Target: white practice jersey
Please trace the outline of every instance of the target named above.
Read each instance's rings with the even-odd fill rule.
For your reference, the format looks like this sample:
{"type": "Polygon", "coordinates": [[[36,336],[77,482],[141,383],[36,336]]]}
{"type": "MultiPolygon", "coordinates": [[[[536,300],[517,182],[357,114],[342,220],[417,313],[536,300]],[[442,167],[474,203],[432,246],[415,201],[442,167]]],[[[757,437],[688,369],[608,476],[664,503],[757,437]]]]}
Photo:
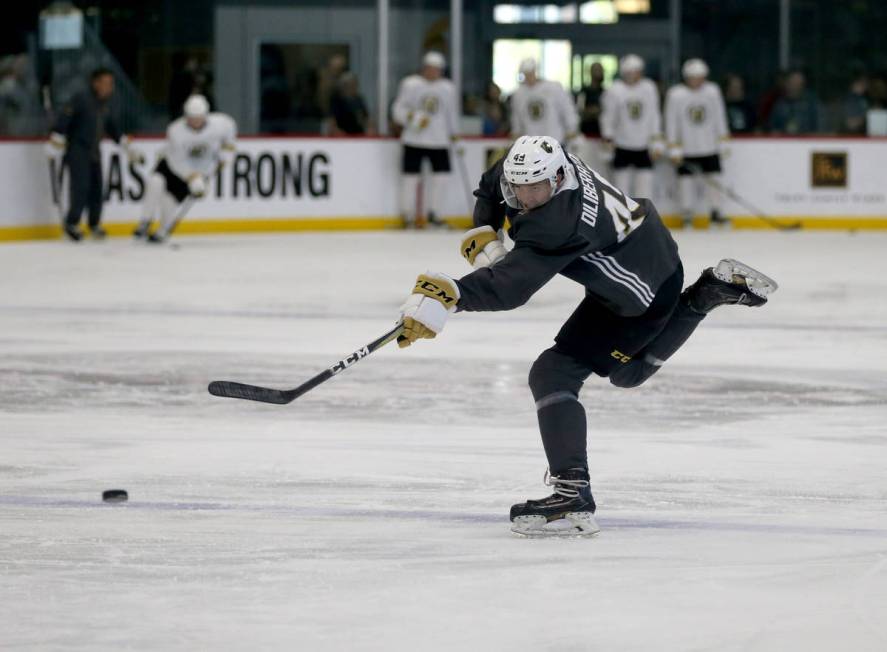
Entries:
{"type": "Polygon", "coordinates": [[[220,113],[209,113],[202,129],[195,130],[188,126],[184,117],[178,118],[169,125],[164,153],[169,168],[178,176],[186,180],[196,173],[207,176],[214,172],[218,163],[233,155],[236,137],[236,123],[230,116],[220,113]]]}
{"type": "Polygon", "coordinates": [[[666,135],[671,153],[686,156],[707,156],[719,153],[721,142],[729,137],[724,100],[718,86],[710,82],[706,82],[696,89],[691,89],[682,83],[674,86],[667,92],[665,108],[666,135]]]}
{"type": "Polygon", "coordinates": [[[633,84],[628,84],[621,80],[616,80],[602,95],[601,133],[603,137],[612,140],[616,147],[631,150],[643,150],[662,146],[662,129],[658,88],[651,80],[644,78],[633,84]]]}
{"type": "Polygon", "coordinates": [[[571,97],[557,81],[539,80],[533,85],[523,84],[511,95],[512,134],[519,136],[527,135],[534,136],[552,136],[562,143],[568,134],[578,133],[579,118],[576,108],[571,97]]]}
{"type": "Polygon", "coordinates": [[[411,146],[436,149],[449,147],[452,138],[458,131],[458,103],[454,85],[449,79],[441,78],[431,82],[420,75],[410,75],[401,81],[392,110],[394,120],[403,127],[401,138],[403,143],[411,146]]]}

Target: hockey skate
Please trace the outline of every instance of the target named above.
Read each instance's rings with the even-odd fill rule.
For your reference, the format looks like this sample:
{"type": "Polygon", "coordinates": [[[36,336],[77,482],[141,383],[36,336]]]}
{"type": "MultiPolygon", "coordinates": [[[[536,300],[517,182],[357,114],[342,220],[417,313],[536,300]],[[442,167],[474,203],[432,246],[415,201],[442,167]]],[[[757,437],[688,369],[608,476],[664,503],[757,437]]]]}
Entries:
{"type": "Polygon", "coordinates": [[[517,535],[535,538],[558,537],[590,537],[601,531],[593,516],[596,506],[590,488],[588,472],[582,468],[573,468],[555,475],[545,474],[545,484],[554,487],[554,493],[549,497],[538,500],[531,500],[511,507],[510,518],[513,524],[511,530],[517,535]]]}
{"type": "Polygon", "coordinates": [[[147,237],[149,233],[151,225],[151,222],[144,221],[139,224],[132,234],[134,239],[138,240],[147,237]]]}
{"type": "Polygon", "coordinates": [[[705,269],[699,279],[684,291],[683,295],[691,308],[698,313],[706,314],[720,305],[731,304],[753,306],[760,306],[766,303],[769,295],[778,289],[777,283],[771,278],[745,264],[733,259],[723,259],[713,268],[705,269]]]}
{"type": "Polygon", "coordinates": [[[730,218],[725,216],[717,209],[712,209],[710,213],[710,222],[709,220],[710,227],[724,228],[728,228],[731,226],[731,222],[730,218]]]}
{"type": "Polygon", "coordinates": [[[71,241],[78,242],[83,239],[83,234],[77,226],[73,225],[66,225],[62,228],[65,234],[71,241]]]}

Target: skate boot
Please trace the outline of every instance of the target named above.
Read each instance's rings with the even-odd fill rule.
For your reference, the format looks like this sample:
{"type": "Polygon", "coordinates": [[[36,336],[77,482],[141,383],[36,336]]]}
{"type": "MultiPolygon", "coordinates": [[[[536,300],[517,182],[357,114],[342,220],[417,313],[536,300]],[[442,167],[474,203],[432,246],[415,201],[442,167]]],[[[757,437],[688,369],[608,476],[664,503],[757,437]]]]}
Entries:
{"type": "Polygon", "coordinates": [[[83,239],[83,234],[80,230],[76,225],[66,225],[62,228],[65,234],[71,241],[78,242],[83,239]]]}
{"type": "Polygon", "coordinates": [[[450,227],[442,218],[438,217],[435,213],[430,211],[427,217],[428,227],[435,229],[446,229],[450,227]]]}
{"type": "Polygon", "coordinates": [[[730,218],[723,215],[720,211],[716,209],[712,209],[710,213],[710,225],[713,227],[725,228],[729,227],[731,223],[730,218]]]}
{"type": "Polygon", "coordinates": [[[154,244],[162,244],[167,240],[162,233],[155,232],[151,234],[147,237],[147,242],[154,244]]]}
{"type": "Polygon", "coordinates": [[[151,223],[150,221],[144,221],[139,223],[139,224],[132,234],[134,239],[141,239],[147,236],[150,229],[151,223]]]}
{"type": "Polygon", "coordinates": [[[104,240],[107,236],[107,232],[103,227],[99,226],[90,227],[90,234],[93,239],[98,240],[104,240]]]}
{"type": "Polygon", "coordinates": [[[596,507],[590,488],[588,471],[583,468],[572,468],[551,476],[546,469],[544,481],[546,485],[554,487],[554,492],[551,496],[538,500],[532,500],[512,506],[510,516],[512,523],[512,532],[522,536],[543,538],[548,537],[592,536],[601,530],[593,517],[596,507]]]}
{"type": "Polygon", "coordinates": [[[705,269],[699,279],[682,292],[682,297],[695,312],[706,314],[720,305],[731,304],[754,306],[760,306],[766,303],[768,295],[777,290],[778,286],[774,280],[749,266],[733,259],[723,259],[713,268],[705,269]]]}

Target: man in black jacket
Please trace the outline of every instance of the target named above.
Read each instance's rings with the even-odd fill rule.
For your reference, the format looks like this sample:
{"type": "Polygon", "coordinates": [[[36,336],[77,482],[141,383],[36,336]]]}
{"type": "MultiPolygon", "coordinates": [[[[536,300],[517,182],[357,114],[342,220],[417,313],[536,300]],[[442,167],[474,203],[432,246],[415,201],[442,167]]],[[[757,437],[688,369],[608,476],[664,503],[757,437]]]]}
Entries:
{"type": "Polygon", "coordinates": [[[728,258],[705,270],[695,283],[682,292],[683,270],[676,244],[649,199],[629,197],[549,137],[526,136],[517,140],[506,156],[484,174],[475,193],[474,227],[463,239],[461,252],[476,271],[457,280],[432,272],[420,275],[413,291],[400,310],[405,329],[400,346],[439,334],[451,312],[509,310],[520,306],[558,273],[584,287],[585,296],[555,338],[555,345],[541,354],[528,374],[550,473],[545,480],[555,489],[552,496],[515,505],[511,508],[512,531],[525,536],[594,535],[599,529],[595,521],[586,450],[586,414],[578,399],[580,388],[591,374],[607,377],[614,386],[628,388],[643,384],[686,341],[708,312],[723,304],[761,306],[778,286],[772,279],[737,261],[728,258]],[[507,216],[510,223],[509,233],[516,245],[508,252],[497,235],[507,216]]]}
{"type": "Polygon", "coordinates": [[[88,209],[88,222],[91,234],[96,238],[103,238],[107,234],[100,224],[103,200],[103,188],[101,164],[100,143],[103,138],[109,137],[123,147],[130,159],[141,158],[129,145],[129,138],[122,133],[117,121],[110,108],[110,100],[114,91],[114,75],[108,68],[98,68],[91,75],[89,90],[75,95],[68,104],[63,107],[53,127],[50,142],[50,150],[64,151],[64,163],[69,173],[69,206],[63,227],[66,235],[73,241],[81,240],[83,235],[78,226],[84,209],[88,209]]]}

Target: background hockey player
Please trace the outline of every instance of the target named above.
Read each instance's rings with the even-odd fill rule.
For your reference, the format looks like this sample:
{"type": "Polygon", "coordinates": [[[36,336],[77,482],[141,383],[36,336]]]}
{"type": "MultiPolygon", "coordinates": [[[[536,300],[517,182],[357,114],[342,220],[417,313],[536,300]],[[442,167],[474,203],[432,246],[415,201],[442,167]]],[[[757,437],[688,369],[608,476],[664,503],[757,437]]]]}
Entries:
{"type": "Polygon", "coordinates": [[[439,203],[444,177],[451,169],[450,146],[457,139],[459,104],[455,88],[451,81],[442,76],[446,62],[442,54],[432,51],[425,54],[420,74],[408,76],[402,80],[392,110],[394,120],[402,127],[401,140],[403,144],[401,193],[401,208],[405,227],[424,227],[426,222],[439,223],[439,203]],[[429,162],[432,171],[422,183],[422,197],[418,196],[420,176],[425,159],[429,162]]]}
{"type": "Polygon", "coordinates": [[[519,69],[522,79],[520,86],[510,97],[511,113],[511,129],[513,138],[525,135],[537,136],[548,135],[560,142],[574,143],[578,137],[579,117],[571,95],[557,82],[540,78],[537,73],[536,60],[526,59],[520,63],[519,69]]]}
{"type": "Polygon", "coordinates": [[[133,235],[137,238],[147,237],[149,242],[160,243],[167,239],[192,201],[203,197],[207,189],[208,177],[233,157],[236,145],[236,124],[229,115],[209,111],[209,103],[203,95],[191,95],[184,104],[183,115],[168,126],[165,147],[157,165],[147,181],[141,221],[133,235]],[[151,226],[156,220],[158,225],[154,232],[150,233],[151,226]]]}
{"type": "Polygon", "coordinates": [[[673,86],[666,95],[665,111],[666,131],[670,158],[676,166],[679,179],[679,199],[685,226],[690,226],[697,209],[698,197],[706,197],[703,211],[709,211],[712,224],[728,224],[721,209],[721,196],[715,186],[721,184],[721,155],[726,154],[729,135],[724,101],[718,85],[707,81],[708,67],[701,59],[689,59],[682,67],[684,83],[673,86]],[[710,185],[704,183],[703,175],[709,175],[714,183],[710,185]]]}
{"type": "Polygon", "coordinates": [[[123,148],[128,158],[133,161],[141,160],[142,155],[130,145],[130,139],[122,133],[115,115],[111,109],[110,102],[114,92],[114,75],[108,68],[98,68],[91,75],[89,89],[74,96],[69,103],[62,108],[53,126],[49,142],[49,153],[54,156],[64,153],[64,164],[69,174],[69,205],[63,227],[64,232],[72,241],[79,241],[84,237],[78,226],[84,209],[88,209],[88,225],[93,238],[104,238],[107,234],[101,226],[102,205],[104,200],[100,145],[103,138],[110,138],[123,148]]]}
{"type": "Polygon", "coordinates": [[[644,62],[639,56],[630,53],[620,61],[620,79],[615,80],[609,89],[604,92],[602,99],[601,136],[606,146],[613,148],[612,157],[613,176],[616,186],[632,196],[647,198],[652,197],[653,175],[653,162],[664,153],[660,109],[659,93],[655,84],[643,76],[644,62]]]}
{"type": "Polygon", "coordinates": [[[474,228],[463,238],[461,253],[476,270],[457,280],[433,271],[420,275],[400,314],[405,327],[401,346],[440,334],[449,315],[457,311],[491,311],[516,309],[558,273],[582,285],[586,295],[555,337],[555,345],[539,355],[528,375],[550,474],[545,477],[554,490],[552,496],[512,506],[513,531],[530,536],[570,534],[589,535],[599,530],[594,520],[595,503],[591,492],[586,451],[586,415],[577,395],[590,374],[607,377],[614,386],[628,388],[642,384],[685,342],[709,311],[723,304],[763,305],[776,286],[770,279],[737,261],[725,260],[704,271],[695,283],[682,292],[683,270],[675,243],[649,199],[633,200],[574,156],[565,154],[557,140],[546,137],[521,137],[501,160],[483,175],[475,195],[474,228]],[[515,246],[508,252],[496,234],[507,215],[515,246]]]}

